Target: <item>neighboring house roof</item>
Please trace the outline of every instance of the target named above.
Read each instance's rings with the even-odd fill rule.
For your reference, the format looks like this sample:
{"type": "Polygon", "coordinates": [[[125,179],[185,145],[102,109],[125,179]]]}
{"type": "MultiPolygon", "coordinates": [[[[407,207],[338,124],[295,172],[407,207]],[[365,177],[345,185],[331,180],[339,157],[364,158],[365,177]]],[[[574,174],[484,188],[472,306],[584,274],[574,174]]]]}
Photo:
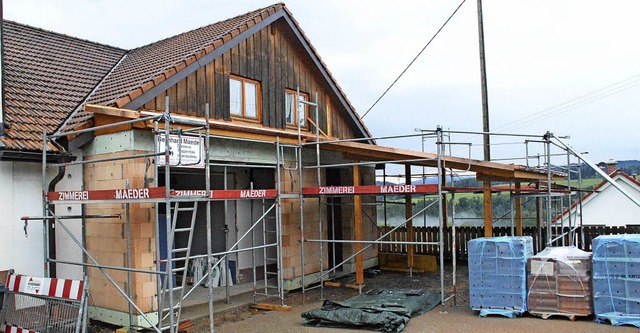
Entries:
{"type": "Polygon", "coordinates": [[[361,119],[309,41],[284,5],[279,3],[187,32],[129,51],[11,22],[5,20],[5,74],[7,107],[5,111],[7,120],[11,125],[6,138],[0,138],[6,149],[36,151],[41,150],[42,132],[73,128],[93,116],[78,107],[85,103],[136,109],[176,82],[212,60],[254,32],[280,18],[284,18],[336,93],[359,130],[366,138],[371,136],[361,119]]]}
{"type": "Polygon", "coordinates": [[[94,88],[126,52],[125,50],[5,20],[3,24],[3,75],[5,95],[5,120],[8,125],[5,137],[0,137],[0,141],[7,149],[25,151],[41,151],[43,131],[54,132],[70,113],[81,104],[94,88]]]}
{"type": "MultiPolygon", "coordinates": [[[[571,205],[569,209],[564,210],[564,212],[556,217],[553,221],[553,224],[560,220],[567,218],[570,212],[574,213],[578,205],[582,203],[583,207],[591,201],[596,200],[599,194],[607,189],[613,187],[606,179],[593,188],[593,190],[585,195],[579,200],[571,205]]],[[[620,180],[620,181],[625,182],[635,188],[640,194],[640,182],[633,177],[630,176],[621,170],[617,170],[608,175],[616,182],[620,180]]]]}

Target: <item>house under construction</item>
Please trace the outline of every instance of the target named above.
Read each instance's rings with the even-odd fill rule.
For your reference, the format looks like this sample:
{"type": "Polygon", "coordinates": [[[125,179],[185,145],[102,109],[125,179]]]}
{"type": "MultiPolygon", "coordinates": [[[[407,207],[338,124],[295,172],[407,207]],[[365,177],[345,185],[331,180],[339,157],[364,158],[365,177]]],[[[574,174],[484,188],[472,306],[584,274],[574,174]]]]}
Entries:
{"type": "MultiPolygon", "coordinates": [[[[128,51],[10,22],[4,21],[5,134],[0,139],[0,158],[18,167],[26,161],[42,162],[42,169],[32,174],[40,180],[44,197],[41,214],[23,218],[34,231],[34,221],[42,221],[44,275],[87,274],[92,302],[90,317],[112,323],[176,331],[183,300],[199,285],[214,278],[238,284],[253,283],[254,295],[282,299],[288,290],[322,287],[324,281],[345,273],[356,272],[357,287],[364,284],[363,269],[378,265],[378,245],[390,242],[377,228],[377,200],[385,196],[405,196],[406,221],[395,229],[406,229],[407,239],[393,243],[407,246],[406,268],[414,269],[413,245],[426,244],[444,248],[442,230],[451,218],[446,195],[458,192],[482,192],[485,196],[485,233],[491,234],[491,187],[462,189],[447,181],[447,172],[458,170],[474,172],[479,180],[508,182],[514,186],[505,190],[514,196],[513,234],[522,233],[522,219],[518,215],[523,196],[546,196],[550,222],[552,197],[567,196],[564,206],[570,206],[576,194],[570,187],[554,188],[551,183],[572,173],[552,168],[550,148],[559,139],[548,133],[526,144],[540,143],[546,151],[542,165],[528,165],[529,152],[521,165],[473,160],[470,155],[455,158],[445,148],[458,144],[450,139],[455,132],[438,129],[404,137],[433,138],[435,154],[388,147],[372,136],[285,5],[277,4],[128,51]],[[436,240],[413,239],[412,218],[423,212],[412,211],[412,196],[437,196],[439,205],[440,237],[436,240]],[[404,166],[405,185],[376,185],[376,178],[388,163],[404,166]],[[412,167],[434,170],[438,183],[414,185],[412,167]],[[191,266],[204,268],[191,287],[186,282],[191,266]],[[525,182],[546,183],[534,189],[520,187],[525,182]]],[[[209,302],[212,307],[214,292],[222,292],[208,282],[209,302]]],[[[569,146],[562,147],[564,160],[575,153],[569,146]]],[[[548,243],[564,237],[548,233],[548,243]]],[[[438,265],[442,276],[442,254],[438,265]]]]}

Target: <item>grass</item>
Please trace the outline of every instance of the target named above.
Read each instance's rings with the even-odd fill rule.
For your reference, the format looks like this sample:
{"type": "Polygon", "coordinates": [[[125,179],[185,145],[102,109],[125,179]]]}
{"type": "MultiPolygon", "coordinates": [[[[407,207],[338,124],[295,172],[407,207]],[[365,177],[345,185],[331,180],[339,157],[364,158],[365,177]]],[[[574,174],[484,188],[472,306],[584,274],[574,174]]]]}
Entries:
{"type": "MultiPolygon", "coordinates": [[[[590,187],[594,187],[601,183],[603,180],[603,178],[591,178],[589,179],[582,179],[582,187],[585,188],[590,187]]],[[[578,180],[572,180],[571,182],[571,186],[573,187],[577,187],[578,185],[578,180]]],[[[559,181],[556,183],[563,185],[567,185],[568,181],[564,180],[566,181],[559,181]]]]}
{"type": "MultiPolygon", "coordinates": [[[[592,178],[588,179],[582,179],[582,189],[592,188],[598,185],[602,182],[603,178],[592,178]]],[[[461,198],[471,198],[475,196],[481,196],[483,193],[455,193],[455,200],[456,204],[461,198]]],[[[417,202],[422,201],[422,195],[413,195],[413,202],[417,202]]],[[[571,180],[571,186],[577,189],[578,185],[578,180],[571,180]]],[[[567,186],[568,182],[567,179],[563,181],[557,181],[558,184],[567,186]]],[[[435,198],[435,196],[427,196],[427,198],[435,198]]],[[[403,202],[403,199],[399,199],[398,202],[403,202]]],[[[494,196],[502,194],[493,193],[494,196]]]]}

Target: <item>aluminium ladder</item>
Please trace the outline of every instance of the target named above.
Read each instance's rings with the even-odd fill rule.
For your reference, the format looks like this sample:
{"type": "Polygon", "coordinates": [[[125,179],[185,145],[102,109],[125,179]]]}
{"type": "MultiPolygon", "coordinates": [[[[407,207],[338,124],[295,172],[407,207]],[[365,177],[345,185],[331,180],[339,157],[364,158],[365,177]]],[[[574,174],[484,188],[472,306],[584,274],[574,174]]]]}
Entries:
{"type": "Polygon", "coordinates": [[[168,320],[169,316],[173,316],[173,321],[176,332],[179,324],[187,278],[187,271],[189,264],[193,234],[197,214],[198,202],[193,202],[193,206],[189,207],[180,207],[180,202],[175,202],[172,212],[171,237],[167,242],[168,247],[170,243],[171,257],[171,263],[167,263],[166,268],[168,273],[163,282],[162,292],[160,296],[160,303],[163,307],[160,320],[162,329],[168,329],[170,325],[168,320]],[[191,215],[188,226],[178,226],[178,216],[182,213],[191,215]],[[168,280],[173,278],[176,273],[182,273],[182,278],[179,286],[174,286],[172,282],[170,287],[167,286],[168,280]],[[186,247],[177,247],[176,240],[176,235],[186,235],[187,239],[187,243],[186,247]],[[168,305],[165,307],[167,295],[173,299],[173,306],[168,305]],[[183,263],[179,268],[178,263],[183,263]]]}

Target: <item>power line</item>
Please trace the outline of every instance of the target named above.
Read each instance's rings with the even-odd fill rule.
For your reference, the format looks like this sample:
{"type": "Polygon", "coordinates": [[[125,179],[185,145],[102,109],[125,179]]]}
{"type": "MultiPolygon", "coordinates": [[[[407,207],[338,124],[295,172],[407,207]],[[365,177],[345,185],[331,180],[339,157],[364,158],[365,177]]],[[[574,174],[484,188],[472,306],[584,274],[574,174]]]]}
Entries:
{"type": "Polygon", "coordinates": [[[439,29],[437,31],[433,36],[419,52],[413,59],[399,75],[391,84],[361,117],[363,119],[377,104],[395,84],[413,64],[423,52],[431,43],[438,35],[441,31],[453,17],[458,11],[465,2],[467,0],[463,0],[439,29]]]}
{"type": "MultiPolygon", "coordinates": [[[[513,131],[542,120],[554,117],[572,110],[592,103],[615,94],[619,93],[634,87],[640,85],[640,73],[608,85],[604,87],[587,93],[559,104],[549,107],[537,112],[532,113],[519,119],[503,125],[496,127],[495,131],[513,131]]],[[[469,141],[475,143],[479,141],[479,137],[474,137],[469,141]]],[[[454,150],[459,151],[460,147],[454,150]]]]}
{"type": "Polygon", "coordinates": [[[495,129],[508,130],[517,129],[538,121],[556,116],[579,107],[586,105],[607,97],[611,95],[616,94],[634,87],[640,84],[640,74],[638,74],[633,76],[580,96],[567,101],[528,115],[512,122],[498,127],[495,129]]]}

